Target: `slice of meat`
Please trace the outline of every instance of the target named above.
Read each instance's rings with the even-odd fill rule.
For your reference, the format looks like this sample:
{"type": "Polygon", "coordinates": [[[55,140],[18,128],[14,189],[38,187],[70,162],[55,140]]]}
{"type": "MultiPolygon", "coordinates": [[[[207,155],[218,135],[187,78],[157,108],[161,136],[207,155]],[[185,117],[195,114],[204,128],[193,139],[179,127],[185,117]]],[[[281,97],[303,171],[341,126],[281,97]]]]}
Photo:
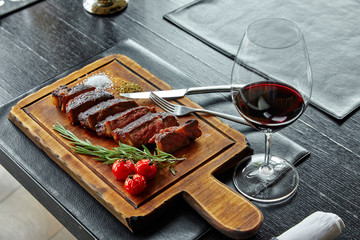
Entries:
{"type": "Polygon", "coordinates": [[[115,98],[114,97],[111,93],[103,90],[95,90],[93,91],[87,92],[80,95],[70,100],[66,108],[66,112],[69,119],[72,124],[76,124],[79,122],[78,119],[78,115],[82,112],[83,112],[97,104],[103,101],[104,101],[115,98]]]}
{"type": "Polygon", "coordinates": [[[202,133],[200,129],[198,120],[192,119],[188,120],[187,120],[184,125],[180,128],[179,127],[178,132],[180,132],[187,136],[190,140],[194,140],[202,135],[202,133]]]}
{"type": "Polygon", "coordinates": [[[67,86],[67,85],[63,85],[53,91],[52,92],[51,98],[53,103],[56,107],[61,108],[61,105],[63,97],[69,94],[69,91],[72,89],[67,86]]]}
{"type": "Polygon", "coordinates": [[[106,118],[102,121],[96,124],[95,129],[99,137],[100,136],[105,136],[112,137],[112,131],[117,128],[122,128],[139,118],[150,112],[155,113],[155,108],[151,107],[144,106],[140,106],[138,107],[129,109],[123,112],[110,116],[106,118]]]}
{"type": "Polygon", "coordinates": [[[73,87],[73,88],[69,90],[67,94],[66,94],[61,98],[60,105],[61,103],[60,107],[61,111],[66,112],[66,108],[69,101],[82,94],[88,92],[95,90],[95,87],[88,85],[80,84],[73,87]]]}
{"type": "Polygon", "coordinates": [[[177,118],[173,115],[165,113],[149,113],[132,122],[121,129],[119,128],[115,129],[112,133],[113,137],[116,142],[120,142],[137,147],[139,147],[148,143],[149,139],[153,137],[157,133],[159,133],[161,129],[168,127],[175,126],[179,125],[177,118]]]}
{"type": "Polygon", "coordinates": [[[163,127],[162,127],[163,129],[166,128],[174,126],[179,126],[179,123],[177,117],[174,115],[169,113],[163,112],[164,113],[159,113],[161,116],[163,123],[163,127]]]}
{"type": "Polygon", "coordinates": [[[104,101],[98,104],[79,114],[78,118],[80,123],[82,127],[88,128],[92,130],[95,130],[95,125],[99,122],[103,120],[107,117],[114,114],[119,113],[131,108],[137,107],[138,105],[135,101],[131,100],[117,99],[109,99],[111,100],[104,101]]]}
{"type": "Polygon", "coordinates": [[[188,145],[197,138],[202,135],[201,129],[200,131],[198,120],[191,120],[187,120],[183,126],[177,127],[173,127],[162,129],[159,133],[154,135],[149,141],[149,143],[155,143],[157,148],[162,151],[169,153],[175,152],[179,149],[188,145]]]}

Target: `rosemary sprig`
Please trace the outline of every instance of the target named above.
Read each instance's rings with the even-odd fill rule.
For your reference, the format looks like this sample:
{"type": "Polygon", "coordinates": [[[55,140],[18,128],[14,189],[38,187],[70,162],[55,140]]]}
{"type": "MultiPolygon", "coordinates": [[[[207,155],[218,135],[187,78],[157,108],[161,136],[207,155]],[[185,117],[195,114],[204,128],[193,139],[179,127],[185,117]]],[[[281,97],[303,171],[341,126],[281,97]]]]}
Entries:
{"type": "Polygon", "coordinates": [[[60,136],[71,141],[74,146],[72,146],[76,153],[88,155],[93,156],[95,160],[103,162],[105,164],[110,164],[114,163],[118,159],[127,159],[133,162],[134,164],[138,161],[142,159],[148,159],[156,164],[159,168],[163,168],[168,167],[172,174],[175,175],[175,171],[173,166],[176,162],[185,160],[185,157],[177,158],[171,154],[162,151],[156,148],[154,154],[151,153],[149,149],[143,146],[143,151],[135,147],[119,142],[119,147],[108,149],[99,145],[95,145],[91,143],[88,139],[83,140],[79,138],[74,134],[68,130],[64,127],[58,122],[58,123],[52,127],[55,131],[59,132],[60,136]]]}

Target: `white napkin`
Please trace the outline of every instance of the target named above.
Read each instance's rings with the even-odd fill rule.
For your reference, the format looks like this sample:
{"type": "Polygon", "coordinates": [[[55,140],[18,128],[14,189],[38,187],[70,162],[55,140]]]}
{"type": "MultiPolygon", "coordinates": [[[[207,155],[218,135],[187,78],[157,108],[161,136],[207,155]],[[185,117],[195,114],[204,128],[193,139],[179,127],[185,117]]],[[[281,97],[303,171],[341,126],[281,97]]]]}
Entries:
{"type": "Polygon", "coordinates": [[[277,237],[278,240],[333,240],[337,238],[341,234],[342,230],[345,226],[343,221],[338,215],[331,213],[327,213],[318,211],[312,214],[296,225],[277,237]]]}

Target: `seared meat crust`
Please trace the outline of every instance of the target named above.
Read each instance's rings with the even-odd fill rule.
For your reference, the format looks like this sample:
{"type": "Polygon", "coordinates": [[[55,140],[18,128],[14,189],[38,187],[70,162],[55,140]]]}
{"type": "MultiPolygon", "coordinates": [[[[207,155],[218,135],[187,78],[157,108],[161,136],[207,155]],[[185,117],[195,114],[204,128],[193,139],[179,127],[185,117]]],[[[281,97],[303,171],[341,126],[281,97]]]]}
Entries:
{"type": "Polygon", "coordinates": [[[175,152],[177,150],[190,144],[190,142],[194,140],[202,135],[202,133],[199,127],[199,124],[197,120],[187,120],[185,124],[179,127],[173,127],[162,129],[159,133],[154,135],[149,141],[149,143],[155,143],[157,148],[162,151],[169,153],[175,152]]]}
{"type": "Polygon", "coordinates": [[[112,131],[117,128],[122,128],[139,118],[150,112],[155,113],[155,108],[151,107],[152,108],[145,106],[140,106],[138,107],[129,109],[123,112],[113,115],[109,116],[102,121],[96,124],[95,129],[99,137],[100,136],[105,136],[112,137],[112,131]]]}
{"type": "Polygon", "coordinates": [[[95,90],[93,91],[87,92],[80,95],[69,101],[69,102],[66,108],[66,112],[69,119],[72,124],[76,124],[79,123],[78,116],[80,113],[85,111],[95,105],[101,102],[107,100],[115,98],[112,94],[106,91],[102,90],[95,90]]]}
{"type": "Polygon", "coordinates": [[[161,129],[168,127],[174,126],[178,126],[179,124],[176,116],[166,113],[149,113],[127,125],[123,129],[117,128],[112,133],[113,137],[116,142],[120,142],[136,147],[140,147],[148,143],[149,139],[150,139],[155,135],[153,134],[159,133],[161,129]]]}
{"type": "Polygon", "coordinates": [[[126,110],[135,107],[139,105],[132,100],[116,99],[109,99],[111,100],[104,101],[99,103],[85,111],[79,114],[78,118],[82,127],[92,129],[90,130],[95,130],[95,125],[99,122],[103,120],[107,117],[114,114],[125,111],[126,110]]]}

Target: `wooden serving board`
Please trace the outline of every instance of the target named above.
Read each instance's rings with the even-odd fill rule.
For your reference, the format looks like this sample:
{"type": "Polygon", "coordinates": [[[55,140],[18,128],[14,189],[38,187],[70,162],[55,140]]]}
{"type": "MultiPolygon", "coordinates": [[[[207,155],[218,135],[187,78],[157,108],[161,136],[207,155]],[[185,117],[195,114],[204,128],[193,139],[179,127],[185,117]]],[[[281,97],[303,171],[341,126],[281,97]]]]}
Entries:
{"type": "MultiPolygon", "coordinates": [[[[180,124],[191,118],[199,121],[203,135],[188,146],[173,154],[179,157],[185,154],[186,160],[175,165],[176,175],[172,175],[167,168],[160,170],[155,178],[149,181],[146,190],[138,196],[132,196],[125,191],[122,181],[117,181],[113,175],[110,166],[95,161],[92,157],[74,153],[69,142],[51,128],[58,122],[79,137],[108,148],[116,147],[118,145],[111,139],[99,138],[93,133],[78,126],[72,126],[64,113],[60,111],[51,103],[51,92],[62,85],[74,86],[93,74],[106,73],[113,81],[115,86],[122,81],[127,81],[140,84],[144,91],[172,89],[172,88],[132,60],[123,55],[109,55],[83,68],[21,100],[12,109],[8,118],[14,123],[51,158],[80,184],[116,217],[132,231],[138,230],[145,224],[155,218],[157,210],[164,206],[166,202],[181,194],[188,203],[213,226],[225,235],[235,238],[246,238],[256,233],[263,220],[263,215],[252,203],[213,177],[214,172],[224,171],[233,166],[240,158],[251,154],[251,150],[247,145],[244,136],[219,120],[215,117],[207,115],[191,115],[179,118],[180,124]]],[[[179,104],[200,108],[197,104],[185,97],[175,101],[179,104]]],[[[138,100],[139,105],[155,106],[158,112],[162,111],[149,100],[138,100]]]]}

